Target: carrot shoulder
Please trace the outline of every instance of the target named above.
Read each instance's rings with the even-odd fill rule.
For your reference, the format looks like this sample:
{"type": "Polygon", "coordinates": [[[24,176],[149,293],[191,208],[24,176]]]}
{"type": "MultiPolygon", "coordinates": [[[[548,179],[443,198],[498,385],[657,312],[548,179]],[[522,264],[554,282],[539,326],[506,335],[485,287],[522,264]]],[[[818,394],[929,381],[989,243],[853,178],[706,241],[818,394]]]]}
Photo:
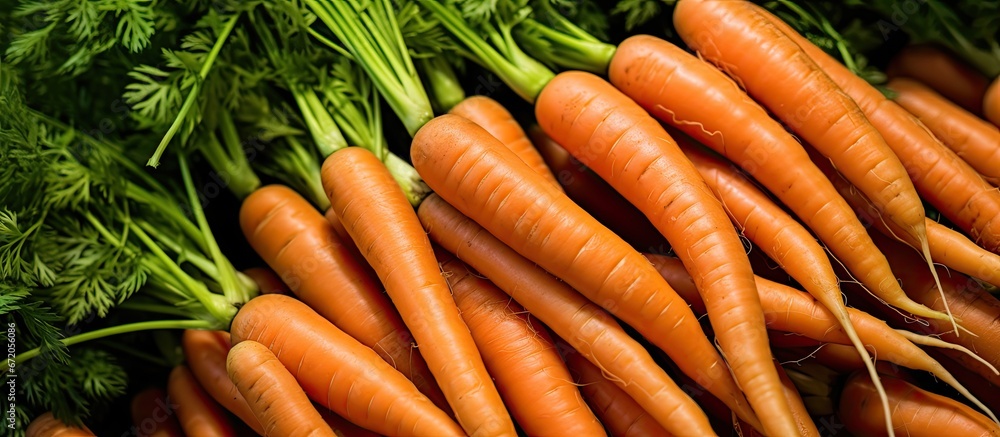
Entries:
{"type": "Polygon", "coordinates": [[[586,297],[622,319],[676,359],[685,371],[704,379],[715,395],[730,403],[745,417],[754,417],[741,402],[743,397],[718,353],[711,344],[692,312],[636,251],[534,172],[495,139],[475,124],[457,116],[443,115],[426,124],[413,139],[411,154],[415,167],[429,186],[446,201],[514,250],[566,282],[586,297]]]}
{"type": "Polygon", "coordinates": [[[332,205],[347,230],[385,286],[386,291],[414,338],[433,375],[439,383],[460,424],[470,435],[511,435],[515,433],[513,423],[486,369],[481,356],[467,327],[461,317],[435,259],[432,247],[413,209],[387,169],[375,155],[362,148],[345,148],[327,157],[322,169],[323,184],[332,205]]]}
{"type": "MultiPolygon", "coordinates": [[[[742,243],[720,204],[697,171],[655,119],[636,103],[602,79],[589,73],[565,71],[549,82],[536,101],[536,115],[540,125],[551,137],[598,174],[634,205],[639,208],[667,240],[694,276],[708,308],[709,318],[730,368],[755,410],[770,412],[761,418],[767,434],[794,434],[797,427],[793,416],[782,394],[779,377],[771,362],[770,348],[750,263],[745,254],[742,243]]],[[[678,351],[664,350],[676,360],[678,351]]],[[[642,301],[644,293],[630,299],[642,301]]],[[[677,296],[667,287],[665,292],[677,296]]]]}
{"type": "Polygon", "coordinates": [[[38,416],[32,420],[25,431],[27,437],[92,437],[96,435],[85,426],[81,427],[72,426],[65,423],[56,418],[51,412],[47,412],[38,416]]]}

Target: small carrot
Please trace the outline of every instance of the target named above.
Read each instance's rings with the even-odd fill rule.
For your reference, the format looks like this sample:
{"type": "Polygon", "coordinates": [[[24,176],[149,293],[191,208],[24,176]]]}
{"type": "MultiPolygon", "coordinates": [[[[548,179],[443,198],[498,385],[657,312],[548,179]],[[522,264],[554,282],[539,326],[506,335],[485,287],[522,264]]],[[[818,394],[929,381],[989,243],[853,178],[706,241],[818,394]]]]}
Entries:
{"type": "Polygon", "coordinates": [[[274,272],[268,268],[262,267],[255,267],[243,270],[243,273],[252,279],[257,285],[261,294],[283,294],[287,295],[291,294],[290,290],[274,272]]]}
{"type": "MultiPolygon", "coordinates": [[[[894,429],[904,435],[915,437],[925,436],[934,437],[945,435],[1000,436],[1000,426],[985,417],[969,407],[949,398],[925,391],[905,381],[889,376],[883,376],[883,382],[892,403],[891,423],[894,429]]],[[[866,374],[858,373],[848,380],[840,396],[838,415],[846,426],[847,430],[856,435],[884,436],[888,434],[882,425],[885,419],[881,410],[868,407],[874,392],[874,387],[866,374]]]]}
{"type": "Polygon", "coordinates": [[[556,188],[561,185],[522,128],[506,108],[496,101],[487,96],[469,96],[447,112],[463,117],[475,123],[487,131],[517,155],[521,160],[552,183],[556,188]]]}
{"type": "Polygon", "coordinates": [[[977,115],[981,114],[983,109],[983,98],[989,84],[988,79],[979,72],[943,48],[933,45],[922,44],[905,46],[893,57],[885,72],[890,78],[905,77],[912,78],[933,89],[956,104],[977,115]]]}
{"type": "Polygon", "coordinates": [[[325,422],[295,379],[284,366],[266,346],[253,341],[244,341],[233,346],[228,355],[227,368],[230,378],[244,397],[249,400],[250,407],[262,425],[265,436],[335,436],[334,432],[325,422]]]}
{"type": "Polygon", "coordinates": [[[222,407],[203,389],[187,366],[179,365],[172,370],[168,378],[167,391],[169,398],[177,405],[176,410],[178,420],[183,430],[186,435],[222,436],[236,436],[235,431],[222,407]]]}
{"type": "Polygon", "coordinates": [[[564,351],[564,358],[576,384],[593,411],[597,414],[610,435],[614,437],[653,437],[670,435],[664,428],[625,392],[605,377],[603,372],[570,346],[561,344],[560,350],[564,351]]]}
{"type": "Polygon", "coordinates": [[[462,430],[447,414],[438,408],[405,377],[370,349],[345,333],[302,302],[283,295],[262,295],[250,300],[237,314],[231,326],[232,340],[235,346],[244,341],[253,341],[266,345],[295,378],[310,398],[348,420],[363,427],[385,435],[463,435],[462,430]]]}
{"type": "Polygon", "coordinates": [[[51,412],[47,412],[38,416],[31,421],[25,431],[26,437],[92,437],[96,435],[85,426],[79,427],[69,425],[59,420],[51,412]]]}
{"type": "Polygon", "coordinates": [[[545,162],[556,175],[563,189],[570,198],[599,221],[634,247],[647,251],[665,251],[669,244],[643,214],[597,175],[573,157],[561,146],[549,137],[539,126],[535,125],[529,131],[529,135],[545,162]]]}
{"type": "Polygon", "coordinates": [[[135,435],[141,437],[184,437],[183,433],[175,415],[177,406],[160,387],[149,387],[135,394],[131,400],[130,409],[132,424],[131,432],[135,435]]]}
{"type": "Polygon", "coordinates": [[[487,371],[474,341],[457,308],[435,259],[432,247],[413,209],[385,166],[373,153],[361,148],[345,148],[330,155],[322,166],[322,178],[324,187],[334,209],[352,238],[384,284],[388,295],[415,339],[421,353],[463,428],[471,435],[509,435],[515,433],[513,423],[487,371]]]}
{"type": "MultiPolygon", "coordinates": [[[[442,198],[520,254],[562,279],[585,296],[621,318],[670,355],[690,374],[709,379],[715,394],[738,410],[743,397],[719,354],[708,340],[692,312],[636,251],[539,176],[494,138],[475,124],[457,116],[443,115],[426,124],[413,139],[411,155],[415,167],[429,186],[442,198]]],[[[686,409],[692,420],[702,420],[703,412],[686,409]]],[[[671,426],[664,418],[657,418],[669,430],[671,426]]],[[[741,413],[746,416],[745,404],[741,413]]]]}
{"type": "Polygon", "coordinates": [[[919,119],[938,139],[995,186],[1000,185],[1000,128],[955,105],[936,92],[916,81],[904,78],[897,78],[889,81],[888,86],[894,93],[893,100],[919,119]]]}
{"type": "MultiPolygon", "coordinates": [[[[608,82],[590,73],[572,71],[559,74],[543,89],[536,102],[536,116],[541,127],[557,142],[598,174],[641,211],[668,241],[696,279],[708,310],[709,318],[722,352],[734,376],[756,411],[768,411],[767,419],[760,417],[767,434],[792,434],[797,427],[781,391],[780,379],[770,362],[770,349],[754,283],[752,269],[739,238],[722,207],[700,175],[657,121],[640,106],[608,82]]],[[[621,283],[653,291],[656,281],[641,287],[633,274],[621,283]]],[[[645,303],[648,290],[630,299],[645,303]]],[[[645,307],[640,312],[659,315],[655,308],[645,307]]],[[[616,255],[608,260],[614,263],[622,262],[616,255]]],[[[681,358],[668,352],[676,361],[681,358]]]]}
{"type": "Polygon", "coordinates": [[[246,401],[229,378],[226,368],[226,358],[230,349],[230,333],[222,331],[186,330],[182,336],[182,346],[187,364],[198,383],[213,399],[259,434],[263,434],[263,428],[250,409],[246,401]]]}
{"type": "Polygon", "coordinates": [[[355,243],[344,243],[337,237],[334,227],[304,198],[289,188],[279,185],[270,185],[258,189],[244,200],[240,212],[240,223],[245,235],[253,248],[285,281],[297,297],[347,333],[372,349],[409,378],[440,407],[447,408],[447,403],[422,357],[412,346],[412,337],[391,302],[381,291],[381,286],[349,248],[355,243]]]}
{"type": "Polygon", "coordinates": [[[572,384],[569,372],[558,353],[546,328],[507,295],[488,280],[471,271],[467,265],[440,248],[436,248],[437,257],[459,309],[475,340],[490,374],[494,379],[507,407],[523,430],[529,435],[546,436],[566,435],[583,436],[605,436],[604,430],[583,399],[577,387],[572,384]]]}
{"type": "MultiPolygon", "coordinates": [[[[612,316],[569,286],[511,248],[435,194],[425,199],[418,211],[421,221],[433,240],[484,275],[567,342],[645,409],[663,427],[676,433],[709,433],[711,429],[706,418],[657,363],[643,346],[629,336],[612,316]]],[[[727,404],[735,405],[749,421],[759,427],[759,423],[740,392],[719,391],[715,380],[709,379],[713,368],[708,368],[694,375],[717,396],[732,394],[733,398],[723,397],[727,404]]]]}

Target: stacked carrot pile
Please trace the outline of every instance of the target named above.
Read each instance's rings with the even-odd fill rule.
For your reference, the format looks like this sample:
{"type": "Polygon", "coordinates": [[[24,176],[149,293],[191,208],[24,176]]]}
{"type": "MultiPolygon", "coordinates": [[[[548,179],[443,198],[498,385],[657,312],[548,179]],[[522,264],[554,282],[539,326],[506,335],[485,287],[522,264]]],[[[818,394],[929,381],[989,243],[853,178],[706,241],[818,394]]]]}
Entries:
{"type": "MultiPolygon", "coordinates": [[[[1000,86],[948,51],[931,45],[908,46],[891,63],[888,83],[873,85],[849,43],[816,7],[789,2],[682,0],[669,7],[632,0],[614,8],[630,18],[661,12],[675,40],[637,33],[612,46],[596,36],[595,3],[439,0],[362,2],[307,0],[188,7],[136,4],[114,16],[80,3],[80,15],[104,13],[85,30],[79,14],[49,21],[53,33],[64,23],[88,60],[57,61],[40,55],[39,29],[18,28],[7,52],[14,66],[0,64],[0,156],[4,156],[0,219],[1,314],[18,340],[6,363],[31,377],[12,394],[11,426],[26,436],[82,435],[119,430],[98,420],[107,404],[130,409],[134,435],[400,436],[601,435],[1000,435],[1000,301],[991,292],[1000,286],[1000,86]],[[144,53],[148,46],[162,48],[163,64],[125,67],[125,128],[96,135],[85,128],[90,117],[34,101],[70,81],[81,90],[96,90],[81,74],[106,64],[113,78],[115,50],[144,53]],[[237,200],[243,241],[230,244],[208,207],[224,188],[237,200]],[[171,36],[187,14],[203,14],[190,36],[161,39],[137,36],[143,22],[171,36]],[[239,271],[241,244],[250,246],[263,265],[239,271]],[[117,20],[117,36],[99,44],[94,34],[117,20]],[[159,367],[162,386],[137,385],[159,367]],[[533,116],[516,111],[515,96],[531,104],[533,116]],[[144,168],[130,156],[138,149],[154,168],[144,168]]],[[[17,8],[13,17],[33,17],[39,5],[17,8]]]]}

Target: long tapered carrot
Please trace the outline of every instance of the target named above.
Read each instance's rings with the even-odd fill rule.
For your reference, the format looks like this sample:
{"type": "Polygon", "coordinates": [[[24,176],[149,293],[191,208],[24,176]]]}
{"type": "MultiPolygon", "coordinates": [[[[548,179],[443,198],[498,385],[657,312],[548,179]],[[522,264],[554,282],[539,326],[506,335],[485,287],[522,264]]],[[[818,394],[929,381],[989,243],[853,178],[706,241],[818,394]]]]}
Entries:
{"type": "Polygon", "coordinates": [[[555,77],[543,90],[536,101],[536,116],[540,125],[551,137],[599,175],[646,215],[692,272],[705,299],[710,320],[726,360],[755,410],[769,412],[760,418],[768,434],[795,433],[796,423],[781,392],[780,380],[770,361],[770,349],[753,280],[753,273],[742,244],[722,207],[696,170],[661,126],[643,108],[601,78],[585,72],[564,72],[555,77]]]}
{"type": "Polygon", "coordinates": [[[581,392],[593,411],[597,414],[609,434],[614,437],[654,437],[670,435],[664,428],[625,392],[605,377],[601,369],[595,366],[569,345],[565,345],[563,355],[569,370],[574,377],[573,381],[578,385],[581,392]]]}
{"type": "MultiPolygon", "coordinates": [[[[1000,436],[1000,426],[985,417],[969,407],[947,397],[928,392],[897,378],[884,376],[884,384],[893,405],[891,420],[893,426],[901,435],[935,437],[943,435],[1000,436]]],[[[857,374],[848,380],[840,396],[838,415],[846,426],[847,430],[856,435],[865,435],[878,436],[887,435],[886,429],[881,426],[884,420],[883,413],[879,410],[866,407],[874,393],[870,379],[864,374],[857,374]]]]}
{"type": "Polygon", "coordinates": [[[947,49],[932,45],[921,44],[906,46],[894,55],[885,72],[890,78],[907,77],[914,79],[933,89],[956,104],[977,115],[982,114],[984,93],[989,85],[988,79],[975,69],[947,51],[947,49]]]}
{"type": "Polygon", "coordinates": [[[296,296],[344,331],[375,351],[407,377],[440,407],[447,408],[447,403],[422,357],[412,346],[412,337],[391,302],[381,291],[381,287],[353,255],[349,243],[342,242],[337,236],[333,226],[307,200],[291,189],[280,185],[270,185],[258,189],[244,200],[240,212],[240,221],[244,234],[256,252],[284,279],[296,296]]]}
{"type": "Polygon", "coordinates": [[[192,373],[203,389],[217,402],[240,419],[258,434],[263,434],[263,429],[251,410],[246,401],[229,378],[226,368],[226,360],[230,347],[230,333],[222,331],[186,330],[182,336],[182,346],[186,361],[192,373]]]}
{"type": "Polygon", "coordinates": [[[180,437],[184,436],[176,417],[176,411],[177,405],[169,399],[163,389],[154,386],[141,390],[133,396],[130,405],[130,411],[132,423],[132,432],[136,435],[142,437],[180,437]]]}
{"type": "Polygon", "coordinates": [[[227,369],[229,376],[240,392],[249,402],[250,407],[262,425],[265,436],[335,436],[333,430],[328,426],[293,376],[271,351],[268,347],[254,341],[245,341],[233,346],[228,355],[227,362],[227,369]]]}
{"type": "Polygon", "coordinates": [[[516,154],[525,163],[548,180],[555,186],[560,187],[559,182],[520,125],[507,109],[495,100],[485,96],[469,96],[447,112],[451,114],[461,116],[475,123],[483,128],[516,154]]]}
{"type": "MultiPolygon", "coordinates": [[[[856,332],[843,299],[838,278],[825,251],[808,231],[787,213],[771,201],[769,197],[722,159],[711,155],[686,139],[679,139],[678,143],[683,152],[698,170],[720,201],[733,222],[751,242],[774,260],[800,284],[835,317],[843,332],[861,356],[874,383],[878,389],[878,377],[873,360],[856,332]]],[[[884,393],[881,397],[884,409],[888,409],[888,401],[884,393]]]]}
{"type": "MultiPolygon", "coordinates": [[[[806,224],[863,284],[891,305],[922,316],[945,318],[946,314],[934,312],[911,301],[892,279],[892,272],[851,210],[811,161],[800,143],[728,77],[710,64],[666,41],[650,36],[636,35],[621,43],[610,65],[609,74],[612,83],[662,121],[680,130],[726,157],[777,197],[806,224]]],[[[674,139],[683,143],[684,137],[674,139]]]]}
{"type": "Polygon", "coordinates": [[[1000,128],[959,107],[931,89],[914,80],[903,78],[897,78],[889,81],[888,86],[894,93],[893,100],[919,119],[938,139],[995,186],[1000,185],[1000,128]]]}
{"type": "Polygon", "coordinates": [[[79,427],[69,425],[59,420],[49,411],[32,419],[25,431],[26,437],[92,437],[96,435],[85,426],[79,427]]]}
{"type": "MultiPolygon", "coordinates": [[[[888,99],[879,91],[768,12],[756,9],[801,48],[859,107],[902,163],[920,196],[956,224],[968,232],[974,241],[991,251],[1000,253],[1000,192],[983,180],[977,172],[941,143],[905,109],[888,99]]],[[[899,225],[907,233],[896,236],[912,247],[917,247],[912,239],[908,239],[912,226],[895,219],[889,209],[883,207],[882,199],[873,198],[866,188],[860,185],[847,173],[850,168],[841,165],[834,160],[836,167],[876,205],[882,207],[883,216],[899,225]]],[[[921,246],[925,259],[930,262],[929,248],[921,246]]],[[[819,146],[807,138],[808,142],[825,155],[819,146]]],[[[920,217],[920,230],[925,228],[925,221],[920,217]]],[[[924,215],[921,207],[920,216],[924,215]]]]}
{"type": "Polygon", "coordinates": [[[561,146],[553,140],[538,126],[534,125],[528,132],[536,148],[549,167],[554,172],[567,195],[585,210],[633,246],[644,251],[665,251],[668,245],[666,241],[644,215],[597,175],[573,157],[561,146]]]}
{"type": "Polygon", "coordinates": [[[528,312],[488,280],[471,271],[468,266],[443,249],[436,249],[437,256],[459,309],[508,408],[520,426],[528,435],[547,436],[567,435],[592,436],[606,435],[600,423],[590,410],[576,386],[571,383],[572,377],[558,353],[546,328],[537,321],[532,321],[528,312]]]}
{"type": "MultiPolygon", "coordinates": [[[[821,342],[834,342],[842,344],[852,344],[853,340],[848,337],[840,324],[827,308],[806,293],[757,277],[758,288],[769,328],[799,334],[821,342]]],[[[914,369],[927,371],[953,387],[992,417],[993,413],[953,377],[943,366],[914,344],[909,337],[891,328],[884,321],[849,307],[849,315],[861,342],[874,350],[874,355],[881,360],[885,360],[914,369]]],[[[676,290],[685,289],[684,296],[696,296],[692,289],[693,283],[677,259],[656,255],[646,255],[676,290]]],[[[872,362],[868,357],[866,367],[872,362]]]]}
{"type": "Polygon", "coordinates": [[[230,329],[234,346],[248,340],[266,345],[296,379],[309,398],[356,424],[384,435],[463,435],[462,430],[447,414],[438,408],[403,375],[379,357],[374,351],[339,329],[305,304],[288,296],[276,295],[262,295],[250,300],[237,314],[230,329]]]}
{"type": "Polygon", "coordinates": [[[327,157],[322,169],[323,184],[332,205],[348,232],[383,283],[389,296],[412,334],[424,358],[463,428],[471,435],[498,435],[515,433],[513,423],[487,371],[470,333],[460,315],[434,257],[433,249],[414,211],[382,162],[372,153],[360,148],[345,148],[327,157]]]}
{"type": "MultiPolygon", "coordinates": [[[[418,212],[421,220],[433,240],[487,277],[603,372],[606,377],[627,393],[666,429],[679,430],[681,434],[712,432],[707,419],[641,345],[627,334],[612,316],[566,284],[508,246],[436,195],[430,195],[420,206],[418,212]]],[[[694,375],[701,383],[734,407],[755,426],[761,426],[740,392],[727,386],[720,389],[727,381],[714,381],[713,367],[706,367],[694,375]]]]}
{"type": "Polygon", "coordinates": [[[181,427],[186,435],[225,436],[235,436],[236,432],[221,406],[203,389],[187,366],[179,365],[172,370],[168,378],[167,391],[169,397],[177,406],[176,411],[181,427]]]}

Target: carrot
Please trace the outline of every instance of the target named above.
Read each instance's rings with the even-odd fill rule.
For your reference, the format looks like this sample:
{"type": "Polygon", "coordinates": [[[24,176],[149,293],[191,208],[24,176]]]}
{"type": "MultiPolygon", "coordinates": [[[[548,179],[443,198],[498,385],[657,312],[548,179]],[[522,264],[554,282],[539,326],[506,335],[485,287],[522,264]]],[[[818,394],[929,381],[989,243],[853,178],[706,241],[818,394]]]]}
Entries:
{"type": "MultiPolygon", "coordinates": [[[[1000,428],[996,424],[967,406],[949,398],[925,391],[905,381],[885,375],[883,382],[893,405],[891,419],[893,428],[903,434],[911,437],[953,435],[1000,436],[1000,428]]],[[[866,374],[856,374],[848,380],[841,394],[838,415],[852,434],[874,436],[889,435],[881,425],[884,419],[883,414],[880,410],[866,407],[875,391],[871,381],[866,374]]]]}
{"type": "Polygon", "coordinates": [[[25,431],[27,437],[92,437],[96,435],[85,426],[78,427],[69,425],[59,420],[51,412],[47,412],[38,416],[31,421],[25,431]]]}
{"type": "Polygon", "coordinates": [[[440,248],[436,248],[437,257],[459,309],[475,340],[490,374],[496,382],[500,393],[516,421],[528,435],[562,435],[605,436],[604,430],[581,396],[545,327],[536,321],[532,322],[530,315],[518,304],[488,280],[472,272],[464,263],[440,248]]]}
{"type": "Polygon", "coordinates": [[[983,109],[983,98],[989,84],[988,79],[979,72],[943,48],[933,45],[921,44],[906,46],[893,57],[886,70],[886,74],[891,78],[904,77],[912,78],[922,83],[974,114],[979,115],[983,109]]]}
{"type": "Polygon", "coordinates": [[[338,437],[378,437],[381,435],[361,427],[347,420],[319,404],[315,402],[312,402],[313,407],[317,410],[323,420],[333,431],[338,437]]]}
{"type": "MultiPolygon", "coordinates": [[[[856,101],[865,115],[884,137],[885,141],[902,163],[920,195],[953,222],[967,231],[977,243],[994,252],[1000,252],[1000,194],[967,164],[938,141],[919,121],[872,86],[775,17],[762,9],[758,9],[791,39],[799,44],[804,52],[848,95],[856,101]],[[987,217],[983,213],[993,213],[987,217]]],[[[883,216],[901,227],[906,233],[894,237],[902,240],[912,247],[919,247],[937,283],[941,282],[932,266],[925,232],[912,236],[913,223],[901,223],[885,212],[883,216]],[[914,237],[921,245],[915,245],[914,237]]],[[[848,169],[833,161],[837,168],[875,204],[885,211],[882,200],[873,198],[864,187],[860,186],[846,173],[848,169]]],[[[919,211],[921,217],[914,217],[922,231],[925,227],[922,207],[919,211]]],[[[951,314],[946,303],[944,311],[951,314]]]]}
{"type": "Polygon", "coordinates": [[[560,186],[558,181],[522,128],[506,108],[496,101],[486,96],[469,96],[447,112],[463,117],[475,123],[487,131],[517,155],[521,160],[556,186],[560,186]]]}
{"type": "Polygon", "coordinates": [[[511,435],[515,433],[513,423],[487,371],[473,339],[458,310],[434,257],[433,249],[414,211],[387,169],[374,154],[362,148],[346,148],[331,154],[324,163],[322,173],[324,187],[334,209],[352,238],[384,284],[388,294],[414,338],[434,377],[439,383],[460,424],[471,435],[511,435]]]}
{"type": "Polygon", "coordinates": [[[381,287],[351,252],[350,247],[353,243],[343,243],[337,236],[333,226],[305,199],[289,188],[279,185],[270,185],[258,189],[244,200],[240,212],[240,223],[247,240],[264,261],[284,279],[296,296],[345,332],[376,351],[383,359],[409,378],[440,407],[447,408],[447,403],[422,357],[412,346],[412,337],[390,301],[381,291],[381,287]]]}
{"type": "Polygon", "coordinates": [[[250,409],[246,401],[229,378],[226,368],[226,360],[230,347],[230,333],[223,331],[186,330],[182,336],[182,346],[188,367],[200,385],[213,399],[259,434],[263,434],[263,428],[250,409]]]}
{"type": "MultiPolygon", "coordinates": [[[[761,418],[765,432],[772,435],[796,433],[795,420],[781,393],[780,379],[770,362],[770,349],[753,279],[753,272],[742,245],[726,214],[697,171],[659,124],[641,107],[601,78],[585,72],[564,72],[557,76],[543,89],[536,102],[536,116],[541,127],[557,142],[598,174],[634,205],[640,209],[667,240],[695,277],[707,307],[710,321],[727,362],[754,409],[769,412],[761,418]]],[[[643,303],[650,292],[645,290],[633,299],[643,303]]],[[[638,286],[638,281],[630,276],[620,284],[638,286]]],[[[640,288],[654,291],[660,280],[640,288]]],[[[658,315],[657,311],[644,308],[641,312],[658,315]]],[[[613,255],[608,261],[621,262],[613,255]]],[[[667,353],[676,360],[681,356],[667,353]]]]}
{"type": "Polygon", "coordinates": [[[931,350],[930,353],[964,385],[969,387],[970,391],[980,399],[993,411],[1000,411],[1000,385],[984,378],[977,373],[969,369],[950,356],[949,351],[931,350]]]}
{"type": "Polygon", "coordinates": [[[286,296],[276,295],[262,295],[251,300],[238,312],[231,326],[232,340],[235,346],[244,341],[252,341],[267,345],[271,351],[292,374],[309,397],[351,422],[384,435],[462,435],[462,431],[447,414],[440,410],[407,379],[372,350],[342,331],[302,302],[286,296]]]}
{"type": "MultiPolygon", "coordinates": [[[[672,356],[687,373],[709,379],[715,394],[738,409],[742,397],[722,359],[706,337],[692,312],[637,252],[539,176],[485,131],[458,116],[442,115],[425,125],[414,138],[411,148],[412,161],[426,183],[446,201],[523,256],[533,261],[630,325],[672,356]]],[[[687,410],[695,417],[704,413],[687,410]]],[[[669,430],[671,425],[660,421],[669,430]]]]}
{"type": "Polygon", "coordinates": [[[1000,126],[1000,76],[992,81],[985,94],[983,100],[983,113],[984,117],[996,126],[1000,126]]]}
{"type": "MultiPolygon", "coordinates": [[[[611,315],[561,281],[515,251],[434,194],[425,199],[418,211],[421,221],[434,241],[484,275],[567,342],[647,411],[663,427],[675,433],[710,433],[711,428],[704,416],[642,346],[628,335],[611,315]]],[[[739,391],[725,391],[718,389],[726,380],[715,381],[715,367],[707,367],[695,374],[699,380],[758,427],[759,423],[739,391]]]]}
{"type": "Polygon", "coordinates": [[[283,294],[288,295],[291,293],[289,289],[273,271],[265,267],[254,267],[242,271],[257,284],[261,294],[283,294]]]}
{"type": "Polygon", "coordinates": [[[799,435],[804,437],[808,436],[813,437],[819,437],[820,435],[816,425],[812,419],[798,390],[783,367],[776,361],[771,360],[781,380],[785,397],[791,408],[799,429],[799,435]]]}
{"type": "Polygon", "coordinates": [[[601,369],[594,365],[569,345],[560,344],[566,363],[574,381],[590,407],[598,416],[609,434],[614,437],[653,437],[670,435],[664,428],[625,392],[604,376],[601,369]]]}
{"type": "Polygon", "coordinates": [[[184,436],[175,415],[177,406],[160,387],[149,387],[135,394],[131,400],[130,409],[132,424],[131,432],[135,435],[141,437],[180,437],[184,436]]]}
{"type": "MultiPolygon", "coordinates": [[[[324,214],[325,217],[333,228],[339,240],[351,253],[358,265],[367,272],[368,276],[373,283],[378,281],[378,276],[361,253],[357,246],[351,238],[340,219],[332,208],[328,208],[324,214]]],[[[443,394],[441,399],[443,401],[443,394]]]]}
{"type": "MultiPolygon", "coordinates": [[[[808,295],[786,286],[758,278],[758,289],[769,328],[803,335],[818,341],[853,345],[855,341],[846,335],[841,325],[829,310],[808,295]]],[[[874,350],[874,355],[881,360],[885,360],[914,369],[927,371],[953,387],[994,418],[992,413],[962,385],[942,366],[912,342],[916,337],[892,329],[884,322],[863,312],[848,307],[849,316],[861,342],[874,350]]],[[[646,256],[676,289],[688,289],[683,295],[692,296],[693,281],[685,272],[681,263],[677,259],[656,255],[646,256]]],[[[867,368],[871,363],[870,358],[864,358],[867,368]]],[[[882,402],[887,404],[888,398],[883,398],[882,402]]]]}
{"type": "MultiPolygon", "coordinates": [[[[683,152],[698,170],[721,203],[732,221],[743,234],[772,259],[830,312],[852,345],[856,348],[878,389],[878,376],[873,361],[855,330],[843,299],[837,276],[825,251],[807,230],[773,202],[750,181],[726,164],[723,160],[711,155],[685,140],[680,140],[678,144],[683,152]]],[[[888,399],[882,395],[883,408],[888,408],[888,399]]]]}
{"type": "Polygon", "coordinates": [[[250,407],[263,427],[265,436],[334,436],[332,429],[328,426],[295,379],[278,359],[265,345],[252,341],[245,341],[233,346],[228,355],[227,368],[230,378],[244,397],[249,400],[250,407]]]}
{"type": "Polygon", "coordinates": [[[936,92],[916,81],[904,78],[895,78],[888,83],[888,87],[895,93],[893,100],[919,119],[938,139],[995,186],[1000,185],[1000,130],[997,126],[985,121],[952,103],[936,92]]]}
{"type": "Polygon", "coordinates": [[[668,249],[666,241],[644,215],[596,174],[570,155],[564,148],[547,136],[539,126],[535,125],[529,130],[529,135],[545,162],[556,174],[563,189],[570,198],[599,221],[634,247],[647,251],[664,251],[668,249]]]}
{"type": "Polygon", "coordinates": [[[186,435],[223,436],[236,436],[235,431],[224,411],[200,385],[187,366],[179,365],[172,370],[168,378],[167,391],[169,397],[177,406],[176,411],[181,427],[186,435]]]}

